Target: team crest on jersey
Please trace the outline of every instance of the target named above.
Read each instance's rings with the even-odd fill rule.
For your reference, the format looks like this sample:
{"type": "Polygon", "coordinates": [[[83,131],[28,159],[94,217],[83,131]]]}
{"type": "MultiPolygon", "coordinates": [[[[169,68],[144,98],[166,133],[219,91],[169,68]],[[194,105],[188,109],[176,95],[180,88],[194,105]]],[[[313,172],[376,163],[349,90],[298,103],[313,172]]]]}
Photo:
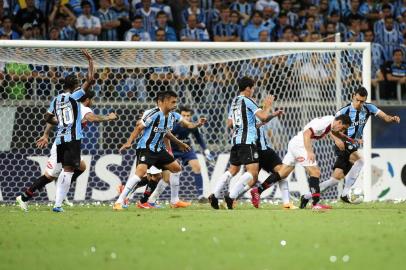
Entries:
{"type": "Polygon", "coordinates": [[[140,158],[141,159],[139,160],[144,162],[146,160],[145,156],[141,156],[140,158]]]}
{"type": "Polygon", "coordinates": [[[53,169],[53,166],[51,162],[48,162],[47,164],[47,168],[52,169],[53,169]]]}
{"type": "Polygon", "coordinates": [[[348,149],[351,150],[353,149],[353,145],[348,145],[348,149]]]}
{"type": "Polygon", "coordinates": [[[257,152],[254,153],[254,158],[257,159],[259,158],[259,156],[257,152]]]}

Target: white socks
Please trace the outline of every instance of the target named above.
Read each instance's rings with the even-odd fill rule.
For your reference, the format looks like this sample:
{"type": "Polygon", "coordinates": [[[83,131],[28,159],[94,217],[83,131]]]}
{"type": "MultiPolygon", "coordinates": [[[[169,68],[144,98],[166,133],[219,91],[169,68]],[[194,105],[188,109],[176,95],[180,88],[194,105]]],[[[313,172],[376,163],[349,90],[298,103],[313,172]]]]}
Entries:
{"type": "Polygon", "coordinates": [[[155,203],[156,201],[166,188],[169,184],[166,182],[162,180],[161,179],[158,183],[156,188],[149,198],[148,201],[150,203],[155,203]]]}
{"type": "Polygon", "coordinates": [[[141,179],[136,175],[135,174],[129,178],[126,184],[124,189],[120,195],[116,202],[117,203],[123,204],[125,199],[129,193],[134,187],[141,179]]]}
{"type": "Polygon", "coordinates": [[[288,184],[288,181],[284,179],[278,182],[282,197],[283,204],[289,204],[290,202],[290,196],[288,184]]]}
{"type": "Polygon", "coordinates": [[[362,159],[359,159],[354,163],[352,167],[348,173],[345,178],[345,185],[341,196],[347,196],[350,189],[353,185],[358,177],[359,174],[362,168],[364,163],[362,159]]]}
{"type": "Polygon", "coordinates": [[[231,173],[227,170],[218,180],[216,183],[213,194],[214,194],[216,198],[219,198],[220,196],[220,194],[223,189],[225,185],[232,177],[231,173]]]}
{"type": "Polygon", "coordinates": [[[171,197],[171,204],[174,204],[178,202],[179,200],[179,186],[180,172],[178,173],[171,173],[170,178],[171,197]]]}
{"type": "Polygon", "coordinates": [[[249,181],[253,179],[253,175],[251,173],[247,172],[246,172],[242,175],[241,175],[237,182],[234,185],[231,189],[230,194],[230,198],[235,199],[236,199],[245,186],[243,185],[247,185],[249,181]]]}
{"type": "Polygon", "coordinates": [[[320,191],[321,193],[331,187],[336,185],[341,181],[333,177],[330,177],[330,179],[325,181],[321,183],[320,184],[320,191]]]}
{"type": "Polygon", "coordinates": [[[74,173],[75,172],[67,172],[63,171],[59,176],[57,181],[56,194],[55,204],[54,207],[61,207],[62,205],[63,200],[65,199],[70,187],[72,177],[74,173]]]}

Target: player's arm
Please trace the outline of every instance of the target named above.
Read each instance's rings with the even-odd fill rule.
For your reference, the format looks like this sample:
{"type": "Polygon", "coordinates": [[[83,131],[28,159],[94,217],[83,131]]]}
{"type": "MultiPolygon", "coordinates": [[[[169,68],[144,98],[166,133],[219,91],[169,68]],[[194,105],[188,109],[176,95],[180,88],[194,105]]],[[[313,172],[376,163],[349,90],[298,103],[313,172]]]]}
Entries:
{"type": "Polygon", "coordinates": [[[271,96],[266,97],[263,103],[264,103],[263,109],[257,109],[255,113],[255,114],[261,121],[262,122],[266,123],[268,122],[275,117],[277,117],[283,115],[283,111],[282,110],[278,110],[272,113],[270,113],[274,99],[275,99],[274,96],[270,95],[271,96]]]}
{"type": "Polygon", "coordinates": [[[52,129],[53,125],[49,123],[47,123],[43,135],[37,140],[36,145],[39,149],[44,148],[48,145],[49,140],[49,136],[50,132],[52,129]]]}
{"type": "Polygon", "coordinates": [[[48,111],[45,115],[45,121],[49,124],[53,125],[57,125],[58,123],[57,118],[54,116],[55,115],[49,112],[48,111]]]}
{"type": "Polygon", "coordinates": [[[311,138],[313,131],[309,128],[303,132],[304,142],[304,146],[307,153],[308,159],[309,160],[312,162],[316,161],[315,160],[315,156],[312,145],[311,138]]]}
{"type": "Polygon", "coordinates": [[[116,120],[118,118],[116,114],[116,113],[113,112],[108,115],[99,115],[92,113],[94,112],[90,112],[86,114],[84,118],[85,118],[86,121],[91,122],[104,122],[116,120]]]}
{"type": "Polygon", "coordinates": [[[205,155],[206,159],[210,161],[214,159],[213,155],[207,147],[207,146],[203,138],[201,133],[200,133],[199,129],[195,129],[192,131],[194,138],[195,136],[196,141],[200,146],[203,151],[204,155],[205,155]]]}
{"type": "Polygon", "coordinates": [[[345,144],[342,139],[341,139],[335,135],[333,134],[335,133],[331,132],[329,134],[330,138],[334,141],[335,145],[342,151],[346,150],[345,149],[345,144]]]}
{"type": "Polygon", "coordinates": [[[88,71],[85,83],[82,86],[83,89],[86,93],[94,83],[94,72],[95,74],[94,66],[94,62],[92,57],[89,52],[85,49],[82,50],[82,51],[88,61],[88,71]]]}
{"type": "Polygon", "coordinates": [[[190,146],[186,144],[181,141],[175,136],[170,132],[167,132],[165,135],[165,137],[169,139],[169,140],[177,145],[182,152],[186,152],[191,150],[190,146]]]}
{"type": "Polygon", "coordinates": [[[183,118],[180,119],[179,122],[182,127],[190,129],[194,129],[203,126],[207,121],[208,120],[204,117],[200,117],[197,123],[194,123],[187,120],[183,118]]]}
{"type": "Polygon", "coordinates": [[[386,113],[380,110],[376,115],[378,117],[388,123],[400,123],[400,117],[395,115],[394,116],[386,114],[386,113]]]}
{"type": "Polygon", "coordinates": [[[145,128],[145,127],[142,123],[142,121],[137,121],[137,123],[133,131],[127,141],[119,150],[121,152],[126,149],[130,148],[132,144],[132,143],[141,133],[145,128]]]}

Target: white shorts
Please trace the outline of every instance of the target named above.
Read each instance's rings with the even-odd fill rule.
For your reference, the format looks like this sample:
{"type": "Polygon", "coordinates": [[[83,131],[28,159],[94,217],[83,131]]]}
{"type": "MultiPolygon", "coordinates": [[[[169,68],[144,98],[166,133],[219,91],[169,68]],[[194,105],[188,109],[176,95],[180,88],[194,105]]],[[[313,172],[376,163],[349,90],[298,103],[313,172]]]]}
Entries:
{"type": "Polygon", "coordinates": [[[61,163],[57,163],[57,156],[56,145],[55,142],[52,146],[49,158],[48,158],[46,167],[45,172],[50,176],[56,178],[58,177],[62,170],[62,165],[61,163]]]}
{"type": "Polygon", "coordinates": [[[302,139],[297,136],[295,136],[289,141],[287,154],[284,157],[282,163],[289,166],[294,166],[297,164],[301,165],[305,167],[313,166],[317,166],[317,161],[312,162],[307,159],[307,152],[305,149],[303,139],[302,139]]]}

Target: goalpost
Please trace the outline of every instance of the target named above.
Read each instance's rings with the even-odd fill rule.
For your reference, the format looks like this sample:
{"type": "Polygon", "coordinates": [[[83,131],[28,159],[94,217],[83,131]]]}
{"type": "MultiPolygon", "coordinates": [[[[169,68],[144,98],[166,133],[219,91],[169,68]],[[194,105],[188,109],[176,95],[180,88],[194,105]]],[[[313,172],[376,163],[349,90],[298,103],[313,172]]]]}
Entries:
{"type": "MultiPolygon", "coordinates": [[[[369,43],[228,43],[202,42],[93,42],[71,41],[23,41],[1,40],[0,45],[0,122],[0,201],[13,201],[18,192],[43,173],[49,149],[41,150],[35,148],[35,140],[41,136],[44,126],[43,116],[51,100],[61,89],[61,83],[67,74],[75,71],[81,80],[86,72],[87,62],[81,52],[82,47],[88,49],[94,58],[96,69],[94,112],[104,114],[116,110],[120,119],[113,123],[89,125],[84,132],[85,136],[82,145],[82,156],[89,169],[80,177],[69,195],[76,200],[112,200],[116,195],[115,187],[134,171],[134,149],[122,155],[116,151],[129,135],[137,119],[143,110],[153,107],[155,94],[160,90],[171,89],[179,93],[179,104],[188,105],[194,110],[196,116],[205,115],[210,123],[201,129],[209,149],[216,153],[216,162],[208,163],[202,154],[197,155],[202,168],[205,195],[210,194],[213,183],[226,168],[228,160],[229,134],[225,127],[229,102],[238,94],[236,80],[245,75],[253,77],[257,84],[255,96],[258,102],[269,93],[277,97],[274,107],[283,108],[287,114],[274,124],[272,141],[281,158],[285,154],[288,141],[312,118],[335,113],[342,106],[350,102],[350,93],[362,85],[370,92],[371,64],[369,43]]],[[[364,130],[364,143],[363,152],[365,164],[361,179],[366,201],[371,200],[371,131],[369,123],[364,130]]],[[[315,143],[316,155],[322,171],[321,182],[329,178],[335,158],[331,139],[315,143]]],[[[190,167],[185,167],[181,180],[181,198],[195,199],[195,189],[190,167]]],[[[296,195],[308,186],[302,171],[298,169],[291,179],[290,189],[296,195]]],[[[36,200],[54,199],[55,186],[50,183],[36,200]]],[[[324,194],[324,198],[334,199],[338,196],[335,188],[324,194]]],[[[195,144],[194,149],[201,154],[199,146],[195,144]]]]}

